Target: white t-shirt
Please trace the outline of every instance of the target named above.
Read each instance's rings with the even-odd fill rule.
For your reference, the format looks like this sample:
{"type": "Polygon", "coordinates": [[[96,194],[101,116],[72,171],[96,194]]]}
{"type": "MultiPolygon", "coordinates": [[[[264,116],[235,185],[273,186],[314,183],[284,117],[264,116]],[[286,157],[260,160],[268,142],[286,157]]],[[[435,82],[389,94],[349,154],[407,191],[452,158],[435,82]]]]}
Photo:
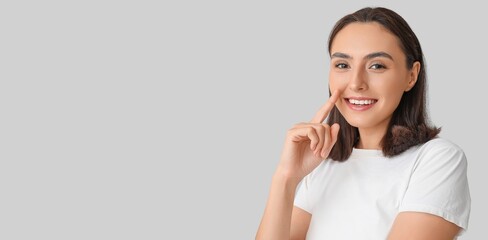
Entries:
{"type": "Polygon", "coordinates": [[[436,138],[422,145],[416,146],[397,156],[390,158],[384,157],[381,150],[353,149],[351,156],[347,161],[343,162],[328,160],[322,162],[318,167],[302,180],[295,197],[295,205],[313,215],[307,235],[308,240],[323,239],[337,240],[366,239],[376,240],[386,239],[395,218],[399,212],[410,211],[430,213],[441,217],[461,227],[463,232],[467,229],[470,212],[470,196],[467,177],[467,162],[464,152],[456,144],[441,138],[436,138]]]}

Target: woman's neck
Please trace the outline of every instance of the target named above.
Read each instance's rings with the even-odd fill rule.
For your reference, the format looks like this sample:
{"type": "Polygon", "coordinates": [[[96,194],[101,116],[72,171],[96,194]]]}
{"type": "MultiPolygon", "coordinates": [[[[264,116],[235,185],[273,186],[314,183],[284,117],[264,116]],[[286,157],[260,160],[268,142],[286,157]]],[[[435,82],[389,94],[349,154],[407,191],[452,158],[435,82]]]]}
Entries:
{"type": "Polygon", "coordinates": [[[359,131],[359,139],[355,147],[359,149],[376,149],[381,150],[382,148],[382,141],[384,136],[386,132],[386,127],[384,130],[372,129],[358,129],[359,131]]]}

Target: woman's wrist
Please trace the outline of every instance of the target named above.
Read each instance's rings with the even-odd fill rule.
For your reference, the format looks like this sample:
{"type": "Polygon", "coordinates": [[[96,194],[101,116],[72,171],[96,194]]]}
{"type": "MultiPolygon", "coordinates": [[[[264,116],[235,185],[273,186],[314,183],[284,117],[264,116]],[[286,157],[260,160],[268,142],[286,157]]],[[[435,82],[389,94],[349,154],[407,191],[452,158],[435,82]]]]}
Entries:
{"type": "Polygon", "coordinates": [[[278,184],[288,188],[288,187],[291,188],[295,189],[298,185],[300,182],[302,178],[300,178],[296,176],[288,171],[278,168],[276,172],[274,173],[273,178],[273,184],[278,184]]]}

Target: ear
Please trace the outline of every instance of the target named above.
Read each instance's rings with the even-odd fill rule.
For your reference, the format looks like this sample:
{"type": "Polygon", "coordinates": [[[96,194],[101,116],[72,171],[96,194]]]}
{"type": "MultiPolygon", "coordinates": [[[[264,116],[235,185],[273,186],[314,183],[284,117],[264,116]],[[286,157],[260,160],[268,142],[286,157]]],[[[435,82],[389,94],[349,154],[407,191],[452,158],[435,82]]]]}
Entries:
{"type": "Polygon", "coordinates": [[[405,92],[407,92],[411,90],[415,85],[417,81],[421,66],[420,62],[416,61],[417,62],[414,62],[409,74],[409,81],[405,90],[405,92]]]}

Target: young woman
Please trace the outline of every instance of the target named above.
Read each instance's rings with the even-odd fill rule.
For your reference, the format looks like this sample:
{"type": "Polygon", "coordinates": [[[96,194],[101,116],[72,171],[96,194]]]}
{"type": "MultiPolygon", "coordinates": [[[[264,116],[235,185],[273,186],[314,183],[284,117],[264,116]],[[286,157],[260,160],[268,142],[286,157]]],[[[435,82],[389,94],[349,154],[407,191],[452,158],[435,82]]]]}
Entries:
{"type": "Polygon", "coordinates": [[[329,82],[331,96],[310,122],[297,124],[288,131],[279,164],[273,177],[268,202],[255,239],[318,239],[339,240],[378,239],[452,240],[467,228],[470,210],[470,196],[467,178],[467,162],[464,152],[456,144],[437,136],[440,129],[429,126],[426,111],[426,74],[422,50],[417,37],[403,18],[391,10],[384,8],[365,8],[344,17],[337,22],[330,35],[328,48],[331,59],[329,82]]]}

